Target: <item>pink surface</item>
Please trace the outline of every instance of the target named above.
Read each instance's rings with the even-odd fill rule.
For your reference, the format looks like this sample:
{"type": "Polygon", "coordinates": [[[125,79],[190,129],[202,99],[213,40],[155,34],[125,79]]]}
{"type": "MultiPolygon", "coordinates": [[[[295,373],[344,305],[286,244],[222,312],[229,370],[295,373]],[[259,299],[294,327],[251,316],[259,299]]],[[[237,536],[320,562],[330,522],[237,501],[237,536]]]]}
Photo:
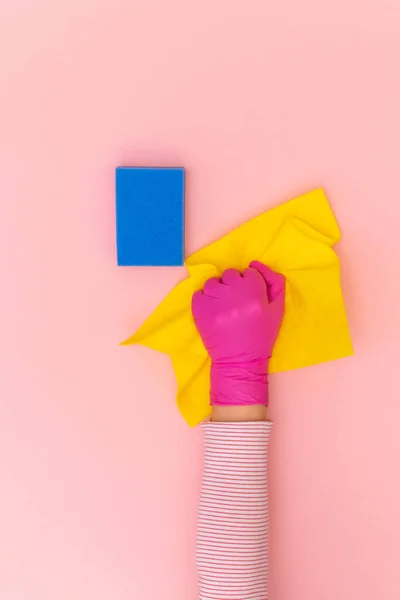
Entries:
{"type": "Polygon", "coordinates": [[[343,264],[343,282],[356,354],[353,359],[272,377],[271,415],[275,422],[272,442],[270,484],[273,520],[271,542],[271,600],[397,600],[400,596],[400,456],[398,372],[400,328],[399,237],[400,41],[400,6],[397,0],[318,2],[215,1],[95,0],[13,0],[0,7],[1,328],[0,427],[0,600],[154,600],[194,600],[196,596],[194,561],[194,529],[200,465],[200,432],[187,429],[174,406],[174,377],[167,359],[146,349],[117,347],[182,276],[182,270],[117,269],[114,244],[114,167],[118,164],[183,165],[187,168],[187,251],[191,251],[276,203],[323,185],[345,233],[339,251],[343,264]]]}

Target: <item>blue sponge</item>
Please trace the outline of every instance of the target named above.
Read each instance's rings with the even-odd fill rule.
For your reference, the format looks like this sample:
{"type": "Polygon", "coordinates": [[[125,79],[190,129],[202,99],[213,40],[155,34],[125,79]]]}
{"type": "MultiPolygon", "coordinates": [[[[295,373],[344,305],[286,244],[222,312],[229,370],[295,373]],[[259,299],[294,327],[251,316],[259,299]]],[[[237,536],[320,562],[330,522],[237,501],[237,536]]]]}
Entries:
{"type": "Polygon", "coordinates": [[[117,237],[117,257],[118,265],[125,266],[179,266],[183,264],[184,258],[184,168],[158,168],[116,167],[116,215],[117,237]]]}

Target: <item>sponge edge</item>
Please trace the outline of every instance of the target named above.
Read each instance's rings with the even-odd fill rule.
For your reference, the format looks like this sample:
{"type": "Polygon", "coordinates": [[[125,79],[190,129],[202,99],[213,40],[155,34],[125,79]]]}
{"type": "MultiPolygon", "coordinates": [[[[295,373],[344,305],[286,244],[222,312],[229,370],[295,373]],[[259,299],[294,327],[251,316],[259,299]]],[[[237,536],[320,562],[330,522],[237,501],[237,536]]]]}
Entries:
{"type": "Polygon", "coordinates": [[[184,168],[116,167],[116,214],[117,260],[118,266],[182,266],[184,261],[184,168]]]}

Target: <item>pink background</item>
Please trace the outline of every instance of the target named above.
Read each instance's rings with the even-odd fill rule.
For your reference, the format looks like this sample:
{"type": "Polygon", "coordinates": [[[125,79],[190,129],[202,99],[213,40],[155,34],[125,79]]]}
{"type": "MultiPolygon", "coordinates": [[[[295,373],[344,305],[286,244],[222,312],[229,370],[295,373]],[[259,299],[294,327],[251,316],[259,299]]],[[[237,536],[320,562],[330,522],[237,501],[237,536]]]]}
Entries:
{"type": "Polygon", "coordinates": [[[271,453],[270,482],[273,517],[271,544],[271,600],[398,600],[400,596],[400,477],[399,392],[400,287],[399,278],[400,3],[396,0],[283,1],[173,0],[11,0],[0,5],[1,328],[0,433],[0,600],[195,600],[196,592],[194,561],[195,518],[201,460],[201,432],[188,430],[174,406],[175,381],[167,358],[142,348],[118,348],[118,342],[133,331],[185,272],[180,269],[131,269],[115,267],[114,168],[117,164],[182,165],[187,168],[187,252],[192,251],[270,206],[319,186],[324,186],[344,232],[339,249],[343,267],[343,284],[356,354],[353,358],[272,378],[272,414],[275,424],[271,453]]]}

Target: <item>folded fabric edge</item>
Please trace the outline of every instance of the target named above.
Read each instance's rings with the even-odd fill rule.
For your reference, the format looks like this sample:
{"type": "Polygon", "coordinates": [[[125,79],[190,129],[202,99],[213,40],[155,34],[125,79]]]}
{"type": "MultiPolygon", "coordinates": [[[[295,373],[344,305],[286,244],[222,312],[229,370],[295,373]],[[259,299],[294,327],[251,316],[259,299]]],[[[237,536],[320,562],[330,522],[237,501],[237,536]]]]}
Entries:
{"type": "Polygon", "coordinates": [[[119,346],[123,346],[134,345],[136,342],[134,338],[135,338],[135,335],[133,335],[118,344],[119,346]]]}
{"type": "MultiPolygon", "coordinates": [[[[205,263],[197,262],[197,256],[210,247],[226,239],[234,232],[248,225],[252,222],[260,218],[267,213],[282,209],[283,206],[297,203],[301,200],[310,199],[314,197],[325,205],[329,212],[330,219],[330,223],[335,231],[333,235],[328,235],[322,231],[316,230],[319,235],[332,242],[328,245],[331,247],[335,246],[341,239],[342,236],[341,231],[327,196],[323,188],[319,187],[310,191],[275,205],[250,218],[220,237],[214,240],[209,242],[188,256],[184,262],[189,271],[189,276],[193,267],[205,266],[205,263]]],[[[307,222],[294,215],[291,219],[296,220],[313,229],[307,222]]]]}
{"type": "Polygon", "coordinates": [[[180,407],[178,403],[177,404],[178,408],[181,415],[189,427],[193,429],[194,428],[199,425],[206,420],[210,416],[211,412],[211,407],[209,407],[207,411],[202,411],[201,416],[192,417],[192,418],[188,415],[184,414],[180,407]]]}
{"type": "Polygon", "coordinates": [[[269,375],[274,374],[287,372],[305,368],[308,368],[331,362],[336,361],[354,356],[355,352],[350,339],[349,339],[347,350],[342,351],[336,355],[333,355],[317,359],[315,357],[309,361],[305,361],[302,363],[299,362],[296,366],[290,366],[275,368],[273,362],[273,358],[270,366],[269,375]]]}
{"type": "MultiPolygon", "coordinates": [[[[179,297],[182,289],[189,287],[189,296],[194,294],[198,290],[202,289],[203,285],[208,279],[219,275],[218,269],[214,265],[207,263],[203,263],[196,266],[194,270],[188,271],[186,277],[184,277],[169,291],[156,308],[145,320],[133,334],[126,339],[119,343],[119,346],[126,346],[136,344],[142,344],[146,346],[139,334],[144,326],[148,324],[150,319],[154,317],[155,312],[158,312],[161,306],[165,306],[165,302],[171,302],[175,296],[179,297]]],[[[190,309],[190,302],[189,305],[181,309],[185,312],[190,309]]]]}

